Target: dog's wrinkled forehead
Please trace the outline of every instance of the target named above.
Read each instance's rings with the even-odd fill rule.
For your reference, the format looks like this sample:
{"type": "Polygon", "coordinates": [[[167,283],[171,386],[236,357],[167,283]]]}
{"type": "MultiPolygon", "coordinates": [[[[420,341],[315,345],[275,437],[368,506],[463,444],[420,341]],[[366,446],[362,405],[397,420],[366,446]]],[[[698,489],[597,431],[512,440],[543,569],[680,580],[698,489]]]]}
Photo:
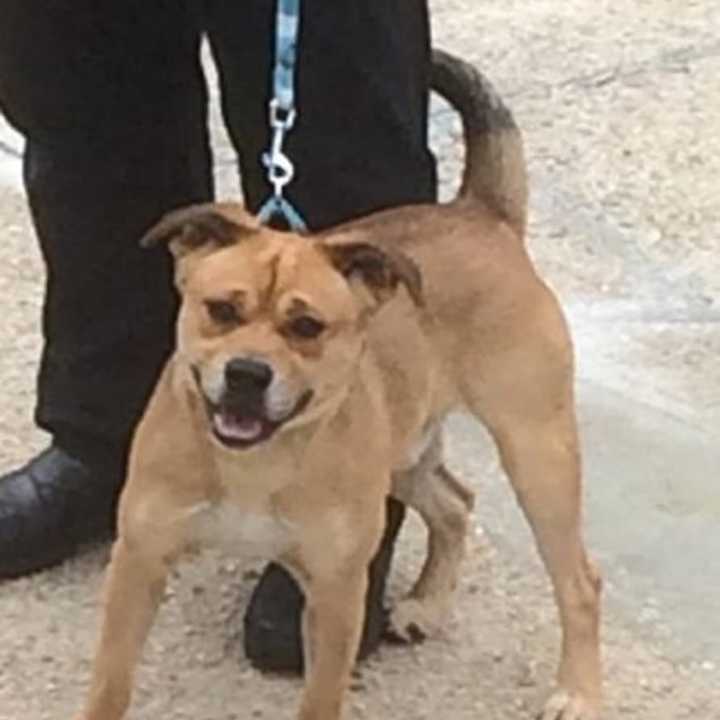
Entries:
{"type": "Polygon", "coordinates": [[[422,304],[420,273],[413,262],[399,252],[368,242],[329,244],[290,233],[281,233],[262,226],[237,203],[220,203],[191,206],[170,213],[148,232],[141,242],[145,247],[167,242],[175,258],[178,269],[178,283],[184,292],[191,266],[193,290],[218,292],[238,290],[254,294],[267,300],[291,290],[322,305],[335,306],[341,311],[344,304],[361,303],[367,309],[374,309],[394,295],[399,285],[404,285],[415,303],[422,304]]]}
{"type": "Polygon", "coordinates": [[[326,319],[353,314],[354,298],[345,281],[319,249],[306,238],[266,231],[232,246],[223,248],[202,258],[194,268],[187,292],[200,298],[240,293],[249,309],[273,309],[290,310],[290,304],[295,310],[310,309],[321,311],[326,319]]]}
{"type": "Polygon", "coordinates": [[[327,257],[310,238],[272,230],[262,226],[239,205],[226,203],[196,205],[169,213],[147,233],[141,242],[145,247],[167,243],[180,269],[181,290],[192,295],[221,295],[241,291],[255,304],[272,302],[280,295],[291,293],[309,304],[332,306],[342,305],[342,298],[349,299],[346,285],[327,257]]]}

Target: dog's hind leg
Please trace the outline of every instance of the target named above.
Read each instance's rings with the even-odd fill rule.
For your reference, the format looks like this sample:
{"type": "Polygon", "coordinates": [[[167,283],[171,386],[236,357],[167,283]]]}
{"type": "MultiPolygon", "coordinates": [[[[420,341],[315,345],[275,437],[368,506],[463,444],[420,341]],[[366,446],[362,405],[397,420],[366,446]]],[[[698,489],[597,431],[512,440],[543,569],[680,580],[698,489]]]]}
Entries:
{"type": "Polygon", "coordinates": [[[494,355],[485,347],[484,355],[467,356],[463,370],[464,396],[469,407],[487,426],[496,441],[501,461],[535,537],[539,551],[551,579],[562,625],[562,649],[556,688],[540,716],[542,720],[596,720],[599,712],[601,689],[601,666],[599,645],[600,579],[588,560],[582,536],[580,458],[573,397],[573,362],[570,342],[562,316],[553,298],[548,294],[545,302],[537,302],[525,322],[513,328],[513,333],[494,355]],[[477,366],[477,357],[482,357],[482,369],[477,366]]]}
{"type": "Polygon", "coordinates": [[[409,594],[394,607],[390,615],[388,632],[392,639],[408,642],[420,641],[427,635],[437,630],[450,611],[453,593],[457,583],[459,569],[464,553],[470,513],[474,500],[472,492],[459,482],[443,464],[441,431],[437,430],[428,447],[414,467],[393,477],[393,496],[417,511],[426,523],[428,531],[427,554],[421,573],[409,594]]]}

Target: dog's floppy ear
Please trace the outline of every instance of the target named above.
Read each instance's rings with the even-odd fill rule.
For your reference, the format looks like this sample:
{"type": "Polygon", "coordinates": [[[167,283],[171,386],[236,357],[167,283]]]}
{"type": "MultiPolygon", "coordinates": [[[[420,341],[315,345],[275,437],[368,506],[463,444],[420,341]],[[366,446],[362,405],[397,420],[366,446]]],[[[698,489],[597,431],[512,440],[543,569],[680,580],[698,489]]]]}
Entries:
{"type": "Polygon", "coordinates": [[[398,250],[366,242],[325,244],[321,246],[335,268],[351,282],[361,281],[371,294],[378,307],[393,296],[399,284],[404,285],[416,306],[423,306],[421,273],[415,262],[398,250]]]}
{"type": "Polygon", "coordinates": [[[244,236],[256,233],[259,227],[257,222],[239,204],[229,203],[206,203],[193,205],[169,212],[143,236],[140,242],[141,246],[148,247],[167,243],[176,261],[197,250],[211,250],[234,244],[244,236]]]}

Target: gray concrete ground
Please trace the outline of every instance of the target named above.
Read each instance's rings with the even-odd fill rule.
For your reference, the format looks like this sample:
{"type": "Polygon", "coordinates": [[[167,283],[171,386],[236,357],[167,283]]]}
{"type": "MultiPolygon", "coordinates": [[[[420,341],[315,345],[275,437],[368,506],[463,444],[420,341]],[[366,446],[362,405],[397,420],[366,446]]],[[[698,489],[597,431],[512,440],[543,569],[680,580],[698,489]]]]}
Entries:
{"type": "MultiPolygon", "coordinates": [[[[525,132],[533,190],[530,247],[540,269],[560,295],[570,317],[577,346],[579,406],[584,447],[589,542],[607,577],[605,628],[609,717],[712,720],[720,715],[720,449],[716,443],[720,403],[720,205],[716,195],[720,161],[720,6],[713,2],[549,0],[433,0],[436,43],[478,62],[511,103],[525,132]]],[[[479,491],[476,531],[454,618],[443,636],[414,649],[387,648],[359,670],[350,717],[527,718],[550,681],[558,635],[547,584],[485,434],[458,416],[449,427],[450,463],[479,491]]],[[[143,665],[133,718],[189,718],[292,717],[297,682],[258,676],[239,658],[238,600],[248,597],[252,572],[241,577],[231,559],[212,557],[182,571],[183,581],[173,584],[143,665]]],[[[55,571],[0,586],[0,719],[7,720],[69,717],[85,685],[94,629],[96,594],[107,550],[99,548],[55,571]]],[[[32,386],[38,347],[38,316],[42,271],[22,197],[17,192],[20,141],[0,125],[0,298],[0,367],[5,405],[0,417],[0,462],[8,468],[45,442],[31,426],[32,386]]],[[[461,152],[456,121],[445,107],[433,105],[433,143],[438,152],[446,196],[455,184],[461,152]]],[[[416,523],[407,529],[394,575],[393,592],[406,588],[420,559],[421,533],[416,523]]],[[[224,195],[236,194],[234,158],[213,110],[218,179],[224,195]]]]}

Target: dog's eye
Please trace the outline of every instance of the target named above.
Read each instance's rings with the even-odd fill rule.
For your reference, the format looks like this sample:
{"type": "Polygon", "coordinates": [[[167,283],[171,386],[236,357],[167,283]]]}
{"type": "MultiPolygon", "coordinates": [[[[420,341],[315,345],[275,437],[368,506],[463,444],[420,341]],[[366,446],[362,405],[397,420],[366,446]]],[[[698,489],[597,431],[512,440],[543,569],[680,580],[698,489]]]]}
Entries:
{"type": "Polygon", "coordinates": [[[289,324],[287,330],[293,335],[305,339],[312,339],[317,337],[324,331],[326,327],[324,323],[310,316],[301,316],[292,320],[289,324]]]}
{"type": "Polygon", "coordinates": [[[235,305],[229,301],[213,300],[205,303],[208,314],[213,321],[222,325],[232,325],[241,323],[241,318],[235,305]]]}

